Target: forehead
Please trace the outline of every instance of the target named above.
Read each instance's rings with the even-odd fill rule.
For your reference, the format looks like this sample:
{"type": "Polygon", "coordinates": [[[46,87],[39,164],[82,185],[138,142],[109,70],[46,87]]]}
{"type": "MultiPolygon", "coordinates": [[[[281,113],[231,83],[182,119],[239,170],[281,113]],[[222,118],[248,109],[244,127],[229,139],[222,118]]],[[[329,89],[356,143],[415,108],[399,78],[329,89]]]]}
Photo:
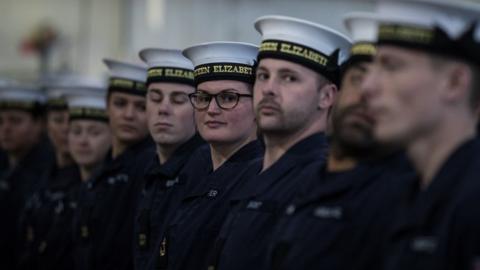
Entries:
{"type": "Polygon", "coordinates": [[[120,92],[112,92],[110,95],[110,99],[114,99],[118,100],[119,99],[130,102],[145,102],[145,97],[143,96],[128,94],[120,92]]]}
{"type": "Polygon", "coordinates": [[[0,110],[0,117],[8,118],[13,117],[32,118],[32,114],[29,112],[23,110],[13,109],[2,109],[4,110],[0,110]]]}
{"type": "Polygon", "coordinates": [[[248,83],[238,81],[230,80],[219,80],[217,81],[208,81],[200,83],[197,87],[198,92],[199,91],[203,91],[211,94],[215,94],[222,91],[227,90],[231,90],[239,92],[249,92],[250,87],[248,83]]]}
{"type": "Polygon", "coordinates": [[[375,59],[387,58],[410,59],[416,59],[415,62],[416,62],[421,59],[425,59],[429,55],[428,53],[421,50],[405,48],[397,46],[387,45],[379,45],[375,59]]]}
{"type": "Polygon", "coordinates": [[[258,69],[265,69],[270,71],[291,70],[291,71],[304,72],[305,70],[310,71],[309,69],[299,64],[290,61],[278,59],[269,58],[265,58],[259,61],[258,69]]]}
{"type": "Polygon", "coordinates": [[[71,127],[80,128],[100,127],[109,127],[107,123],[99,121],[87,119],[76,119],[72,121],[71,120],[70,125],[71,127]]]}
{"type": "Polygon", "coordinates": [[[166,94],[174,92],[181,92],[190,93],[194,91],[195,89],[194,87],[186,84],[177,83],[157,82],[149,84],[148,89],[149,92],[153,91],[160,92],[166,94]]]}

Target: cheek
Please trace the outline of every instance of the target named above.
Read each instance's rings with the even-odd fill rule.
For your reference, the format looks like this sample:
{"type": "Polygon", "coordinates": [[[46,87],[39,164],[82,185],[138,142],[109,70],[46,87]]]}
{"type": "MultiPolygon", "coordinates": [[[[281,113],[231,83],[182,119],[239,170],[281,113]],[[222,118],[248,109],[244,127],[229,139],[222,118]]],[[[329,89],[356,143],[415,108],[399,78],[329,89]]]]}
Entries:
{"type": "Polygon", "coordinates": [[[178,125],[186,128],[191,127],[194,125],[194,112],[192,108],[190,107],[181,107],[174,109],[175,121],[180,124],[178,125]]]}
{"type": "Polygon", "coordinates": [[[229,111],[225,112],[225,118],[229,123],[230,124],[235,126],[238,125],[251,125],[255,118],[253,108],[251,103],[246,103],[241,105],[239,104],[233,111],[229,111]]]}

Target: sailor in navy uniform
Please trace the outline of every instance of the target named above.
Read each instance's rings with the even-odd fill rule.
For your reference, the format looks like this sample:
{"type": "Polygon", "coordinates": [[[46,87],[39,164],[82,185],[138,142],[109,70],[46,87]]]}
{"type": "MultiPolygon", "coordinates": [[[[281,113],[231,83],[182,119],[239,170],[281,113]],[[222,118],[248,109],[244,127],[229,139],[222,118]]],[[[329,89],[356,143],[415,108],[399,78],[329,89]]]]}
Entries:
{"type": "Polygon", "coordinates": [[[207,254],[213,247],[216,236],[229,208],[228,202],[232,192],[239,183],[238,178],[249,162],[259,157],[262,151],[260,144],[256,139],[256,127],[252,101],[252,91],[255,59],[258,48],[251,44],[232,42],[212,42],[198,45],[185,49],[183,54],[192,61],[195,67],[196,92],[189,97],[195,110],[195,117],[199,133],[209,145],[205,148],[200,148],[184,170],[187,174],[181,174],[180,178],[187,186],[184,197],[176,213],[169,222],[166,235],[163,240],[163,250],[159,266],[163,269],[205,269],[207,265],[207,254]]]}
{"type": "Polygon", "coordinates": [[[478,120],[478,99],[479,56],[478,21],[480,9],[478,4],[461,2],[404,0],[398,1],[385,1],[377,3],[377,12],[380,19],[378,35],[378,49],[374,67],[364,80],[362,90],[370,109],[374,112],[376,124],[373,132],[379,141],[403,146],[417,173],[417,178],[408,183],[407,191],[402,196],[386,249],[386,269],[475,269],[479,268],[480,246],[479,178],[480,145],[476,135],[476,124],[478,120]]]}
{"type": "Polygon", "coordinates": [[[382,256],[378,256],[383,250],[382,244],[388,234],[389,223],[392,219],[392,210],[398,202],[400,191],[406,180],[414,175],[402,153],[397,153],[398,149],[377,143],[373,136],[373,122],[360,89],[362,81],[372,66],[372,60],[376,50],[373,42],[376,37],[377,25],[373,14],[363,13],[351,13],[346,20],[346,26],[355,42],[350,51],[350,57],[342,66],[342,75],[341,88],[332,112],[331,121],[330,148],[327,158],[327,163],[314,169],[314,173],[299,176],[311,184],[286,207],[273,235],[268,256],[269,269],[382,269],[382,256]]]}
{"type": "Polygon", "coordinates": [[[145,49],[140,52],[141,59],[148,64],[146,112],[149,131],[156,145],[156,154],[149,163],[144,179],[144,185],[135,216],[135,238],[134,245],[135,269],[157,269],[163,248],[162,242],[166,226],[170,216],[174,213],[180,201],[185,185],[179,178],[180,173],[197,148],[205,143],[196,132],[193,108],[190,103],[188,95],[195,92],[193,65],[189,59],[185,58],[180,50],[168,49],[145,49]]]}
{"type": "Polygon", "coordinates": [[[103,60],[110,70],[110,78],[106,101],[108,118],[112,133],[112,148],[103,165],[81,189],[79,194],[78,207],[74,218],[75,264],[76,269],[133,269],[133,232],[134,210],[141,188],[141,181],[145,165],[153,154],[149,154],[153,146],[147,130],[145,108],[146,81],[147,71],[145,67],[119,61],[107,59],[103,60]]]}
{"type": "Polygon", "coordinates": [[[210,269],[266,269],[265,257],[270,237],[279,215],[286,205],[306,182],[299,174],[310,164],[317,161],[323,163],[327,146],[324,132],[327,125],[327,117],[337,91],[339,63],[347,58],[350,40],[341,34],[326,27],[298,19],[281,16],[266,16],[258,19],[254,27],[263,35],[258,57],[258,64],[254,89],[254,103],[259,129],[265,141],[265,155],[262,163],[250,168],[249,173],[244,177],[245,183],[233,196],[232,202],[234,206],[223,226],[214,251],[210,259],[210,269]]]}
{"type": "Polygon", "coordinates": [[[73,261],[71,257],[71,231],[72,213],[70,206],[73,200],[74,189],[78,188],[80,183],[80,173],[73,161],[68,148],[68,129],[69,113],[66,99],[66,95],[79,91],[83,92],[90,89],[106,87],[102,82],[91,81],[87,84],[88,78],[83,78],[82,85],[69,75],[55,80],[47,85],[47,131],[55,150],[56,162],[42,174],[42,186],[28,201],[22,215],[21,227],[24,237],[23,241],[24,245],[19,264],[19,269],[60,269],[73,268],[73,261]]]}
{"type": "Polygon", "coordinates": [[[6,269],[13,269],[12,262],[20,251],[21,235],[18,224],[21,212],[30,196],[35,192],[42,182],[40,177],[45,169],[51,166],[54,162],[54,156],[52,146],[44,134],[45,95],[36,87],[23,84],[11,84],[0,90],[0,130],[1,146],[8,156],[8,167],[0,172],[0,199],[2,203],[0,211],[4,219],[1,226],[1,255],[0,265],[6,269]]]}

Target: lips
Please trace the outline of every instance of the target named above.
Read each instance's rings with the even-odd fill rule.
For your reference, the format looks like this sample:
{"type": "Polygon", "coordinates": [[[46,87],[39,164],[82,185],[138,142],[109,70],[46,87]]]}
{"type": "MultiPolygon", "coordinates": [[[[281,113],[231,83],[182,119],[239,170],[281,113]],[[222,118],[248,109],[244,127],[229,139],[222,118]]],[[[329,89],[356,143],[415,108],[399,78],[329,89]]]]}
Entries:
{"type": "Polygon", "coordinates": [[[259,103],[257,111],[263,114],[272,114],[276,112],[280,112],[281,110],[280,106],[275,102],[270,100],[263,100],[259,103]]]}
{"type": "Polygon", "coordinates": [[[154,126],[154,127],[165,128],[172,127],[173,125],[169,123],[165,122],[157,122],[159,123],[155,123],[154,126]]]}
{"type": "Polygon", "coordinates": [[[214,120],[210,120],[208,121],[207,121],[203,124],[209,128],[218,128],[227,124],[224,122],[214,120]]]}
{"type": "Polygon", "coordinates": [[[137,131],[136,127],[129,125],[128,125],[122,124],[124,125],[119,125],[118,128],[123,131],[131,132],[135,132],[137,131]]]}

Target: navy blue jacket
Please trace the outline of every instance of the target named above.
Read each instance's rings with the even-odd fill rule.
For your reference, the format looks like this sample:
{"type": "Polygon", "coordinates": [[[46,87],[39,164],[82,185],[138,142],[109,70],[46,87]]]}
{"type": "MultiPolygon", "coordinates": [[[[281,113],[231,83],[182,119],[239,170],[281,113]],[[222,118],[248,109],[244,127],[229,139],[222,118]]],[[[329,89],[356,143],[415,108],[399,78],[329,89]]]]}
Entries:
{"type": "Polygon", "coordinates": [[[207,267],[207,253],[212,249],[222,223],[229,209],[228,202],[233,191],[240,182],[238,177],[246,167],[248,163],[260,157],[263,150],[258,141],[253,141],[241,148],[213,172],[211,160],[208,164],[194,163],[189,166],[193,179],[188,179],[189,188],[177,212],[170,222],[163,242],[161,267],[165,269],[203,269],[207,267]]]}
{"type": "Polygon", "coordinates": [[[21,241],[22,235],[19,229],[20,215],[25,206],[26,202],[39,187],[42,182],[42,175],[45,169],[50,167],[55,161],[53,149],[49,141],[45,138],[40,143],[33,147],[25,157],[13,168],[7,166],[0,171],[0,215],[3,219],[0,223],[0,269],[13,269],[17,262],[21,248],[21,241]]]}
{"type": "Polygon", "coordinates": [[[480,268],[480,139],[475,139],[465,143],[450,155],[426,189],[419,188],[419,181],[415,180],[410,182],[400,204],[388,243],[385,269],[435,269],[439,270],[446,269],[466,270],[480,268]]]}
{"type": "Polygon", "coordinates": [[[327,147],[326,140],[323,134],[319,133],[304,139],[293,146],[275,163],[268,169],[258,174],[261,165],[254,169],[243,179],[245,183],[232,198],[233,209],[229,214],[221,229],[221,232],[216,242],[216,246],[210,257],[210,269],[223,269],[227,270],[244,269],[265,269],[267,250],[272,232],[278,220],[279,215],[285,207],[287,203],[291,201],[302,186],[309,184],[299,176],[311,162],[324,160],[327,147]]]}
{"type": "Polygon", "coordinates": [[[54,166],[44,174],[45,181],[41,188],[36,192],[32,196],[27,202],[22,214],[21,227],[23,238],[23,246],[18,268],[23,269],[73,269],[72,247],[71,234],[72,236],[71,226],[75,201],[73,197],[75,189],[79,187],[80,183],[80,174],[78,168],[73,165],[63,168],[58,168],[54,166]]]}
{"type": "Polygon", "coordinates": [[[113,161],[110,154],[104,165],[92,179],[82,185],[79,192],[78,207],[75,213],[73,227],[75,269],[99,269],[106,270],[133,269],[133,226],[135,206],[141,191],[142,179],[146,164],[155,154],[153,142],[148,138],[127,149],[113,161]]]}
{"type": "Polygon", "coordinates": [[[332,173],[326,171],[326,166],[317,167],[318,173],[302,176],[312,178],[314,184],[308,193],[295,199],[292,203],[288,205],[275,231],[269,251],[269,269],[332,269],[380,270],[383,266],[382,261],[383,244],[388,234],[392,216],[392,210],[398,202],[399,194],[409,177],[413,177],[413,171],[402,156],[374,162],[361,163],[352,170],[332,173]]]}
{"type": "MultiPolygon", "coordinates": [[[[135,223],[135,240],[134,245],[135,269],[139,270],[156,269],[159,263],[160,249],[167,222],[170,218],[177,208],[183,195],[186,183],[180,180],[179,174],[191,157],[195,157],[195,162],[199,162],[205,164],[210,161],[208,147],[206,153],[203,153],[203,157],[199,155],[192,155],[204,142],[199,135],[195,136],[178,148],[168,160],[162,165],[159,164],[158,156],[155,155],[147,169],[144,179],[144,187],[137,208],[135,223]],[[199,158],[204,158],[203,162],[199,158]]],[[[183,172],[187,174],[190,172],[183,172]]]]}

